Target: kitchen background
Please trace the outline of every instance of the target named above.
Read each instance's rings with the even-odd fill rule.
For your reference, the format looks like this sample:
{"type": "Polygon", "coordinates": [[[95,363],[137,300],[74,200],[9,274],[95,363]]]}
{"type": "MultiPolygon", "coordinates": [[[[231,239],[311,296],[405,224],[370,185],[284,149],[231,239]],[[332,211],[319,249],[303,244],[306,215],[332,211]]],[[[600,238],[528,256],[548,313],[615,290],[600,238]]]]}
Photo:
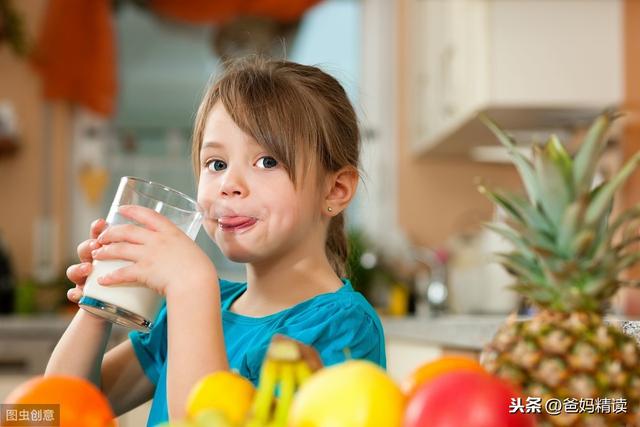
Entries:
{"type": "MultiPolygon", "coordinates": [[[[605,107],[616,106],[628,113],[610,137],[608,154],[599,171],[604,179],[640,146],[640,2],[633,0],[347,0],[254,1],[255,10],[241,10],[240,1],[102,0],[0,0],[0,311],[0,399],[19,380],[42,371],[51,350],[76,307],[66,302],[65,269],[76,260],[75,246],[87,237],[90,222],[106,213],[119,178],[127,174],[155,180],[194,196],[195,190],[189,159],[191,129],[197,103],[211,75],[221,68],[221,58],[259,51],[304,63],[319,65],[342,81],[359,114],[363,133],[363,181],[347,216],[353,255],[350,261],[354,283],[384,315],[391,373],[399,378],[417,362],[445,351],[476,353],[499,319],[515,309],[525,314],[527,307],[506,290],[510,277],[491,261],[491,252],[505,249],[505,243],[481,229],[483,221],[501,218],[476,188],[479,179],[498,187],[519,189],[519,178],[494,140],[475,118],[479,112],[487,113],[525,143],[539,141],[553,131],[573,150],[590,119],[605,107]],[[418,328],[424,336],[410,334],[418,328]]],[[[224,278],[242,279],[243,267],[226,260],[202,231],[197,241],[207,252],[224,278]]],[[[640,296],[626,291],[611,308],[612,315],[632,317],[640,313],[640,296]]],[[[635,174],[617,202],[627,207],[640,199],[640,174],[635,174]]],[[[113,341],[124,339],[124,331],[116,329],[113,341]]]]}

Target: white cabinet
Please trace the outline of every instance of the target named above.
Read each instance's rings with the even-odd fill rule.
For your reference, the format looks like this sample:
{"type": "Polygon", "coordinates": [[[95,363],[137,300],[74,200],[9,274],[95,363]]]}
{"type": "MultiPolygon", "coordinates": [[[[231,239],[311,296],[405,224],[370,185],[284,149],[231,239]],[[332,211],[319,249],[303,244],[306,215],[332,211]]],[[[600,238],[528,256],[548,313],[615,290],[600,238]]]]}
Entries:
{"type": "MultiPolygon", "coordinates": [[[[481,111],[521,111],[522,114],[506,114],[507,120],[520,127],[542,128],[549,124],[563,122],[553,119],[578,117],[581,110],[597,111],[605,107],[619,104],[623,96],[623,45],[622,4],[620,0],[558,0],[550,1],[528,0],[411,0],[407,13],[409,36],[409,91],[412,128],[412,145],[415,152],[451,152],[441,144],[452,143],[451,138],[475,138],[476,134],[464,131],[463,127],[481,111]]],[[[463,149],[472,143],[456,143],[457,148],[463,149]]]]}
{"type": "Polygon", "coordinates": [[[423,141],[434,141],[438,135],[471,112],[480,101],[486,88],[478,83],[486,78],[482,75],[486,70],[481,66],[486,46],[486,33],[482,27],[483,15],[487,11],[482,1],[426,1],[416,0],[413,4],[415,10],[410,14],[415,32],[411,41],[415,44],[411,50],[414,63],[410,68],[415,71],[414,81],[416,90],[412,92],[414,97],[416,118],[415,123],[416,137],[423,141]]]}

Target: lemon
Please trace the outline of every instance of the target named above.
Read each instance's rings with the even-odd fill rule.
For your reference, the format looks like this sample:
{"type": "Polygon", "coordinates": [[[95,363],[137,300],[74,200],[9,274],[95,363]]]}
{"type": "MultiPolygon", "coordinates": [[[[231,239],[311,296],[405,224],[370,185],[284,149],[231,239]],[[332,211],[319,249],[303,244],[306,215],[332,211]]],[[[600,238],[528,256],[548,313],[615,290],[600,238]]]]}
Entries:
{"type": "Polygon", "coordinates": [[[289,416],[289,427],[322,427],[337,426],[360,427],[399,427],[402,421],[405,399],[400,389],[384,371],[373,363],[362,360],[353,360],[322,369],[312,376],[301,388],[295,398],[289,416]]]}
{"type": "Polygon", "coordinates": [[[232,425],[239,425],[244,422],[250,409],[255,390],[252,383],[240,375],[236,373],[225,371],[218,371],[204,377],[195,385],[191,391],[187,401],[186,411],[190,419],[196,419],[200,412],[208,410],[218,410],[232,425]]]}

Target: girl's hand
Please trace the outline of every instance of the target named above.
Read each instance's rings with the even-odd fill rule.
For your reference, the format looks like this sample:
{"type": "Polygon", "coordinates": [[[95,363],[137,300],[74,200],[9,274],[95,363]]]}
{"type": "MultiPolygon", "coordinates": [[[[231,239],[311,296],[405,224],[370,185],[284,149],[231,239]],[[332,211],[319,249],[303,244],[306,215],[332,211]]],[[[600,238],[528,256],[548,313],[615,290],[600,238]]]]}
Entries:
{"type": "Polygon", "coordinates": [[[97,241],[102,247],[92,252],[93,258],[97,260],[109,260],[116,259],[133,261],[132,265],[118,269],[98,279],[98,283],[105,286],[123,283],[139,283],[165,296],[173,290],[190,292],[196,286],[209,286],[213,283],[217,283],[217,273],[214,266],[206,254],[183,232],[166,217],[146,207],[128,205],[119,207],[119,213],[145,227],[132,224],[112,225],[100,234],[97,241]]]}
{"type": "Polygon", "coordinates": [[[108,226],[104,219],[97,219],[91,224],[90,231],[90,239],[84,241],[77,246],[77,251],[80,263],[69,266],[66,272],[67,277],[77,286],[67,291],[67,298],[76,304],[82,296],[84,285],[88,276],[92,270],[92,264],[93,258],[90,251],[97,249],[101,246],[96,240],[99,234],[108,226]]]}

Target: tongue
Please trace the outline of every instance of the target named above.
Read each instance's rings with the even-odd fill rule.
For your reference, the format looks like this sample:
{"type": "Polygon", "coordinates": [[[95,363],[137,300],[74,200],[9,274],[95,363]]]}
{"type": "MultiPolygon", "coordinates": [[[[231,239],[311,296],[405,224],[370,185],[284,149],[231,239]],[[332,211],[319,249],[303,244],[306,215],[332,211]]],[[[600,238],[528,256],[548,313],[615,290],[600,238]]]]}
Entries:
{"type": "Polygon", "coordinates": [[[249,217],[245,217],[240,216],[236,217],[232,217],[222,218],[218,221],[224,226],[233,227],[236,227],[252,221],[253,221],[253,218],[249,217]]]}

